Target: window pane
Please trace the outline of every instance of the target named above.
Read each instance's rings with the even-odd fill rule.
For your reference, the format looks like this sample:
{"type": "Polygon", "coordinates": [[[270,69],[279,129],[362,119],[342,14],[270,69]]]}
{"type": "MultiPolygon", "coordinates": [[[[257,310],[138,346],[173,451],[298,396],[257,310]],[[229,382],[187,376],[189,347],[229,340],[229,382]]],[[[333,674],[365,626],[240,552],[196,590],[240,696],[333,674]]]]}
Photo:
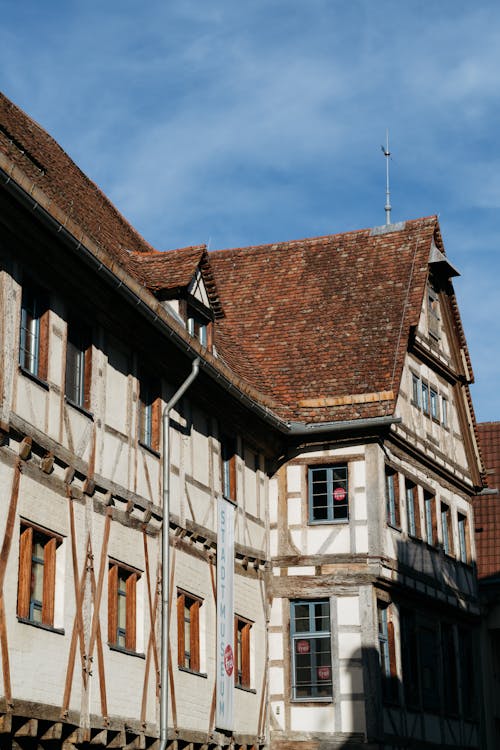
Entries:
{"type": "Polygon", "coordinates": [[[295,613],[294,624],[294,628],[295,632],[301,632],[303,633],[310,632],[309,611],[309,604],[296,604],[294,608],[295,613]]]}

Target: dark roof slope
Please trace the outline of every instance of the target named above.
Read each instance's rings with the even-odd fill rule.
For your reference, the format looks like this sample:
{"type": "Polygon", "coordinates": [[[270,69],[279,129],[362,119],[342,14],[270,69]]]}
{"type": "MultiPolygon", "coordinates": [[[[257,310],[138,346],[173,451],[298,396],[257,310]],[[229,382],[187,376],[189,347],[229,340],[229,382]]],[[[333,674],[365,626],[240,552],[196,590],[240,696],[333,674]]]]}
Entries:
{"type": "Polygon", "coordinates": [[[33,120],[0,92],[0,150],[39,188],[90,237],[118,260],[126,264],[126,249],[140,252],[149,251],[153,249],[118,211],[100,189],[83,173],[50,135],[33,120]]]}
{"type": "MultiPolygon", "coordinates": [[[[475,523],[475,531],[478,572],[479,579],[500,579],[500,495],[493,494],[477,497],[473,500],[475,523]]],[[[486,422],[477,424],[478,435],[483,461],[486,471],[486,481],[489,489],[500,489],[500,422],[486,422]]]]}
{"type": "Polygon", "coordinates": [[[260,388],[266,383],[266,389],[282,406],[280,413],[283,418],[312,422],[390,415],[394,410],[410,329],[418,324],[427,279],[430,248],[437,226],[437,219],[433,216],[392,226],[392,231],[364,230],[329,236],[261,246],[211,252],[210,257],[226,317],[218,324],[215,342],[218,350],[234,371],[260,388]],[[238,348],[226,348],[225,341],[238,342],[238,348]],[[259,373],[258,385],[253,373],[259,373]]]}

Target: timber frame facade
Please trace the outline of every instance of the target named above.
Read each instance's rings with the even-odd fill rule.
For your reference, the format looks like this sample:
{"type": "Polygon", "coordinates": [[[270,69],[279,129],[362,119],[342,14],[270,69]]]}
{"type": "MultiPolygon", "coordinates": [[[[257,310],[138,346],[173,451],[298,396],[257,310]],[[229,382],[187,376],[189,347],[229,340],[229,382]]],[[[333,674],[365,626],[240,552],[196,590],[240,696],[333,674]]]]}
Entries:
{"type": "Polygon", "coordinates": [[[168,748],[259,750],[367,748],[480,748],[480,701],[474,667],[479,614],[471,497],[484,486],[469,387],[473,375],[451,281],[456,272],[446,257],[436,216],[358,232],[266,246],[209,252],[203,245],[158,253],[126,221],[49,136],[5,97],[0,97],[0,470],[3,500],[0,504],[0,649],[1,653],[0,742],[23,748],[158,748],[160,706],[161,540],[163,523],[169,530],[168,748]],[[222,662],[217,650],[217,559],[222,550],[216,515],[220,497],[234,510],[233,652],[222,662]],[[230,727],[218,727],[217,669],[222,665],[234,678],[230,727]],[[169,416],[169,455],[163,451],[162,413],[198,357],[200,373],[169,416]],[[168,520],[163,515],[165,466],[171,483],[168,520]]]}

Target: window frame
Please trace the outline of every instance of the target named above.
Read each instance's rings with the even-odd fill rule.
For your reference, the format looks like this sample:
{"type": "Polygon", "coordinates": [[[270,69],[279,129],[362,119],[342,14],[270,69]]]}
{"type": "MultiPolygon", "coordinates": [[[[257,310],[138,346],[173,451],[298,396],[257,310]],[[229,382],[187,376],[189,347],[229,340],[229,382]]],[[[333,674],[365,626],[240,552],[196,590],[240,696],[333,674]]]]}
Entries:
{"type": "Polygon", "coordinates": [[[137,584],[141,576],[139,571],[113,559],[109,559],[108,568],[108,644],[110,648],[130,653],[137,653],[137,584]],[[119,603],[120,596],[124,598],[125,604],[125,622],[120,618],[121,613],[119,603]],[[120,582],[125,582],[125,589],[120,588],[120,582]],[[123,638],[123,643],[119,642],[123,638]]]}
{"type": "Polygon", "coordinates": [[[85,410],[90,411],[90,398],[92,363],[92,336],[91,329],[77,320],[70,318],[67,324],[65,370],[65,399],[72,405],[85,410]],[[71,386],[71,363],[78,375],[73,379],[78,381],[71,386]]]}
{"type": "Polygon", "coordinates": [[[441,500],[440,508],[441,526],[442,545],[444,553],[450,556],[454,556],[453,531],[453,525],[451,511],[451,506],[441,500]]]}
{"type": "Polygon", "coordinates": [[[335,463],[333,464],[324,464],[308,466],[307,476],[308,494],[308,525],[330,524],[348,523],[350,518],[349,507],[349,463],[335,463]],[[320,507],[326,508],[326,518],[315,518],[314,514],[315,510],[314,499],[315,501],[314,484],[318,485],[321,480],[326,486],[326,493],[321,493],[321,495],[326,495],[326,505],[320,507]],[[314,479],[314,474],[325,470],[326,476],[324,480],[314,479]],[[338,488],[342,490],[346,493],[340,501],[335,498],[335,493],[338,488]],[[345,471],[345,478],[335,478],[334,473],[340,471],[345,471]],[[335,515],[336,509],[345,509],[345,515],[335,515]]]}
{"type": "Polygon", "coordinates": [[[407,477],[405,477],[405,493],[408,535],[416,539],[421,539],[421,530],[420,507],[418,493],[418,485],[407,477]]]}
{"type": "Polygon", "coordinates": [[[290,623],[291,655],[292,659],[291,670],[292,683],[291,688],[293,702],[331,702],[333,698],[332,640],[330,599],[326,599],[310,600],[303,599],[290,601],[290,623]],[[298,668],[296,655],[300,653],[298,649],[299,642],[319,641],[320,639],[327,640],[328,646],[329,664],[316,665],[317,650],[311,647],[310,642],[307,652],[301,652],[311,654],[311,661],[310,672],[316,674],[316,679],[310,681],[310,695],[298,695],[299,684],[297,678],[297,672],[298,668]],[[308,623],[316,622],[317,618],[314,610],[314,606],[321,606],[327,604],[327,614],[328,630],[309,629],[304,631],[296,629],[296,620],[295,613],[298,607],[308,607],[308,623]],[[328,681],[322,682],[321,687],[329,686],[329,694],[323,695],[318,695],[320,680],[318,674],[319,668],[325,668],[329,670],[330,677],[328,681]]]}
{"type": "Polygon", "coordinates": [[[161,395],[161,385],[159,380],[142,371],[139,376],[138,419],[138,441],[140,445],[154,452],[158,453],[160,449],[161,419],[161,408],[162,404],[161,395]]]}
{"type": "Polygon", "coordinates": [[[210,315],[201,310],[199,306],[191,301],[186,301],[186,328],[189,335],[193,337],[204,347],[211,351],[213,344],[213,321],[210,315]]]}
{"type": "Polygon", "coordinates": [[[54,630],[56,573],[56,552],[63,539],[60,535],[29,522],[22,520],[20,526],[17,607],[17,617],[22,621],[54,630]],[[34,599],[34,591],[36,583],[33,571],[34,563],[42,568],[42,599],[34,599]],[[43,558],[35,557],[35,545],[41,542],[43,539],[43,558]],[[34,615],[39,612],[39,619],[34,615]]]}
{"type": "Polygon", "coordinates": [[[427,307],[427,323],[429,335],[438,341],[441,339],[441,319],[439,315],[439,293],[430,285],[428,286],[427,307]]]}
{"type": "Polygon", "coordinates": [[[458,545],[458,559],[465,564],[469,564],[471,560],[470,538],[469,529],[468,516],[464,513],[457,512],[458,545]]]}
{"type": "Polygon", "coordinates": [[[19,334],[19,347],[18,362],[22,371],[45,382],[47,381],[48,371],[49,310],[47,292],[29,279],[26,279],[22,286],[19,334]]]}
{"type": "Polygon", "coordinates": [[[424,510],[426,534],[426,540],[429,545],[435,547],[438,541],[437,528],[436,499],[435,494],[429,491],[424,489],[424,510]]]}
{"type": "Polygon", "coordinates": [[[238,615],[235,615],[234,620],[234,677],[235,687],[246,689],[251,689],[251,630],[253,623],[249,620],[238,615]]]}
{"type": "Polygon", "coordinates": [[[177,663],[179,669],[197,673],[200,674],[200,608],[204,601],[199,597],[180,589],[177,589],[177,663]],[[189,613],[189,651],[186,650],[186,607],[189,613]]]}
{"type": "Polygon", "coordinates": [[[382,683],[382,695],[385,702],[393,703],[398,702],[398,680],[394,624],[391,609],[391,605],[378,599],[377,604],[378,637],[380,664],[382,683]]]}
{"type": "Polygon", "coordinates": [[[387,523],[395,528],[400,529],[400,509],[399,486],[399,473],[394,469],[386,465],[385,469],[386,491],[386,517],[387,523]]]}
{"type": "Polygon", "coordinates": [[[236,466],[237,444],[236,437],[224,434],[220,438],[221,454],[221,487],[224,498],[234,503],[237,501],[237,477],[236,466]]]}

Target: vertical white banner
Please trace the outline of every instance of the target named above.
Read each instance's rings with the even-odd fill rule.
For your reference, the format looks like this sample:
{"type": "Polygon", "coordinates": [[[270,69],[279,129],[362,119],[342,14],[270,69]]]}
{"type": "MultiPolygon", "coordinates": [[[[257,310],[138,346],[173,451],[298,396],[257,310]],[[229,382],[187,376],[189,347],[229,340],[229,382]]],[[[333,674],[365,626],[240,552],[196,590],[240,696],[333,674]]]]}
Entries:
{"type": "Polygon", "coordinates": [[[234,662],[234,506],[223,498],[219,496],[218,503],[217,555],[217,625],[216,688],[216,727],[220,729],[233,730],[234,662]]]}

